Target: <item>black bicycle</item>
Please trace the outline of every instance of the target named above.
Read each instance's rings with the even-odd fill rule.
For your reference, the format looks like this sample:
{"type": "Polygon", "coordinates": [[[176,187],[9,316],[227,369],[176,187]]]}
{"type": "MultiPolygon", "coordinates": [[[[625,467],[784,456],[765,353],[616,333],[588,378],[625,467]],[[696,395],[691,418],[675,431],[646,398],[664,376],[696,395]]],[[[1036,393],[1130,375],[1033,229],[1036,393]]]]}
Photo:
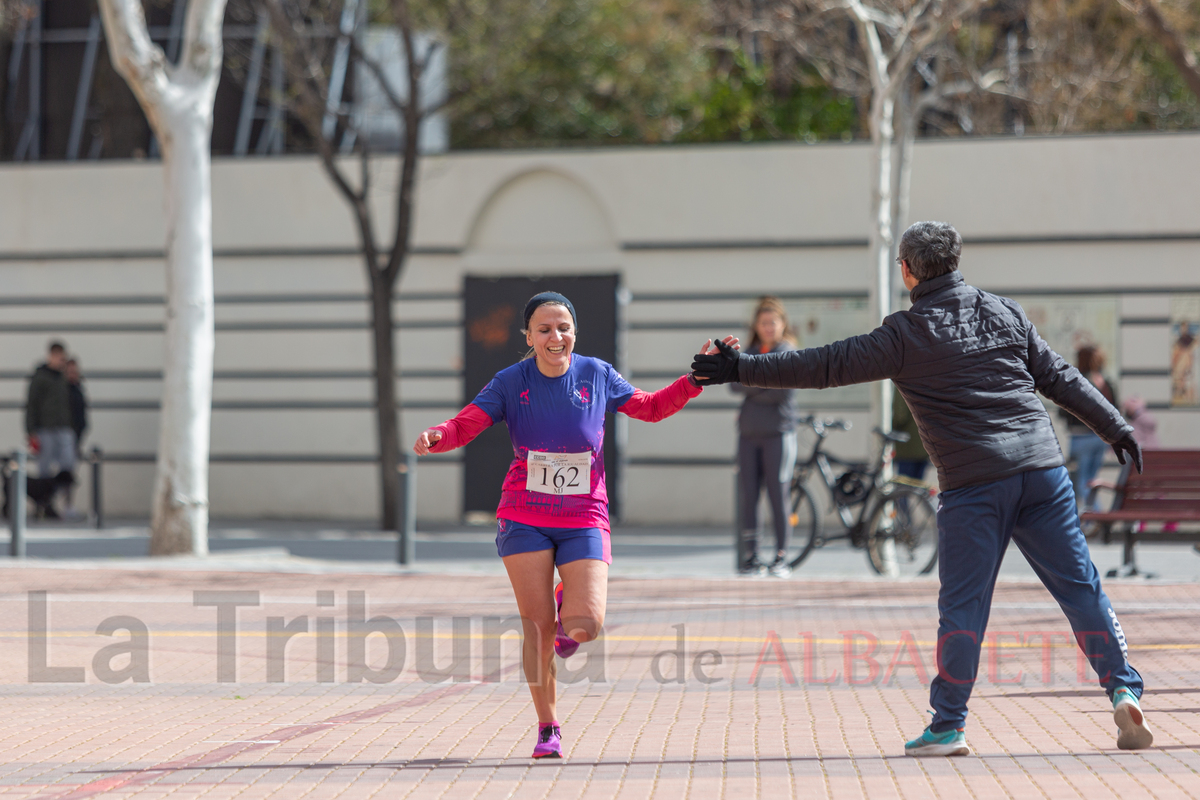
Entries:
{"type": "Polygon", "coordinates": [[[831,430],[850,430],[851,422],[838,419],[820,419],[811,415],[801,420],[816,433],[816,442],[809,458],[796,466],[790,489],[792,536],[788,552],[790,566],[796,568],[816,549],[831,541],[848,538],[853,547],[865,549],[869,564],[876,573],[892,577],[929,574],[937,563],[938,553],[935,495],[934,487],[900,476],[882,480],[884,456],[889,444],[908,441],[908,434],[900,432],[885,433],[876,427],[873,432],[881,439],[879,453],[872,465],[844,461],[823,451],[824,440],[831,430]],[[823,516],[807,486],[813,475],[819,476],[844,531],[828,535],[823,530],[823,516]]]}

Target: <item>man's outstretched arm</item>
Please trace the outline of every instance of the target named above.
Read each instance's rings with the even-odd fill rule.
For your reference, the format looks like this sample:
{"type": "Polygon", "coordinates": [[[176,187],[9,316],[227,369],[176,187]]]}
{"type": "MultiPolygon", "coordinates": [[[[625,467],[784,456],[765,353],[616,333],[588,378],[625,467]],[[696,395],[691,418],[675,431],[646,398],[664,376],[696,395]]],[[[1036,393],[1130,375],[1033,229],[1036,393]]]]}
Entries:
{"type": "Polygon", "coordinates": [[[1070,365],[1041,338],[1033,324],[1028,325],[1028,362],[1037,390],[1058,405],[1070,412],[1097,434],[1100,438],[1113,447],[1120,463],[1124,465],[1126,453],[1131,456],[1139,472],[1142,468],[1141,450],[1133,436],[1133,428],[1093,384],[1074,367],[1070,365]]]}
{"type": "Polygon", "coordinates": [[[752,356],[741,356],[738,360],[738,381],[744,385],[767,388],[798,388],[821,389],[875,381],[895,377],[903,366],[903,345],[897,329],[886,323],[868,334],[849,338],[821,347],[752,356]]]}

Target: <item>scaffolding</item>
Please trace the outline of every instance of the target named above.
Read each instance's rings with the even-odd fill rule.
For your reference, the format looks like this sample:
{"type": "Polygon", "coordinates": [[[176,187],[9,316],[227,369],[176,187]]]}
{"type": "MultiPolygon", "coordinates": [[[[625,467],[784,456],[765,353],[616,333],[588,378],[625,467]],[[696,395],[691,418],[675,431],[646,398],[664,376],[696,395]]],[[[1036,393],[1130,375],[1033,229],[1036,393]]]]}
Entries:
{"type": "MultiPolygon", "coordinates": [[[[47,27],[44,23],[45,0],[26,0],[11,39],[6,82],[5,115],[16,142],[3,156],[10,161],[101,159],[105,145],[102,134],[94,133],[84,149],[87,122],[98,119],[92,107],[94,81],[105,33],[98,14],[93,11],[86,27],[47,27]],[[56,45],[84,45],[70,116],[65,152],[47,153],[44,144],[47,121],[45,103],[44,67],[57,56],[56,45]]],[[[284,154],[286,148],[285,67],[280,47],[273,39],[266,14],[260,13],[254,25],[226,23],[222,32],[228,53],[230,43],[251,43],[233,139],[233,156],[284,154]],[[260,98],[265,77],[268,84],[265,104],[260,98]],[[256,141],[252,141],[255,124],[261,120],[256,141]]],[[[168,25],[149,25],[150,38],[161,46],[171,64],[177,61],[182,41],[187,0],[174,0],[168,25]]],[[[335,115],[342,110],[343,79],[337,77],[336,70],[330,86],[330,104],[335,115]]],[[[144,151],[151,157],[158,156],[158,146],[151,132],[144,151]]],[[[341,36],[354,36],[357,15],[352,14],[350,28],[341,32],[341,36]]],[[[347,5],[358,5],[352,0],[347,5]]]]}

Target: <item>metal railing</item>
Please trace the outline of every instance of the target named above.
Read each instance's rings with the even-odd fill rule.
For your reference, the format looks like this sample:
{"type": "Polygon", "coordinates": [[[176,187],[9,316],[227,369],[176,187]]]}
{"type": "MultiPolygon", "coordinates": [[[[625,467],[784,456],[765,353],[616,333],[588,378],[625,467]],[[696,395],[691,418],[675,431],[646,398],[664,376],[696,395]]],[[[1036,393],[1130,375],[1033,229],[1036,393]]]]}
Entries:
{"type": "MultiPolygon", "coordinates": [[[[410,452],[404,452],[397,467],[400,499],[396,523],[398,538],[397,562],[402,565],[415,564],[417,456],[410,452]]],[[[121,454],[105,455],[101,448],[94,446],[85,459],[91,465],[91,516],[96,529],[104,528],[104,515],[102,485],[102,469],[105,461],[132,463],[153,463],[156,457],[152,454],[121,454]]],[[[317,464],[357,463],[377,463],[378,459],[373,456],[345,455],[233,455],[210,456],[210,462],[223,463],[294,463],[317,464]]],[[[21,541],[19,554],[24,557],[25,487],[25,455],[22,449],[14,453],[13,462],[20,465],[14,471],[19,477],[15,486],[10,485],[9,498],[16,496],[17,520],[12,524],[13,535],[12,554],[16,556],[17,540],[21,541]]],[[[461,460],[436,456],[427,460],[435,463],[461,460]]]]}

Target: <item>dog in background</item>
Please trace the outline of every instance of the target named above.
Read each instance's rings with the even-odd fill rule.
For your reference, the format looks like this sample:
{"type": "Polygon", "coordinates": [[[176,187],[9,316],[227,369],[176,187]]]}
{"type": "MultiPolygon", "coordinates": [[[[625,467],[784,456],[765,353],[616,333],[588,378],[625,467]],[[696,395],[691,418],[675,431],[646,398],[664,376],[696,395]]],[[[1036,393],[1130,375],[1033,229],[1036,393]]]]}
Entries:
{"type": "MultiPolygon", "coordinates": [[[[34,518],[56,520],[61,518],[53,506],[53,500],[56,494],[67,491],[76,483],[73,474],[65,470],[50,478],[26,477],[26,494],[34,504],[34,518]]],[[[5,519],[10,519],[10,500],[15,474],[6,467],[3,471],[3,505],[2,514],[5,519]]]]}

